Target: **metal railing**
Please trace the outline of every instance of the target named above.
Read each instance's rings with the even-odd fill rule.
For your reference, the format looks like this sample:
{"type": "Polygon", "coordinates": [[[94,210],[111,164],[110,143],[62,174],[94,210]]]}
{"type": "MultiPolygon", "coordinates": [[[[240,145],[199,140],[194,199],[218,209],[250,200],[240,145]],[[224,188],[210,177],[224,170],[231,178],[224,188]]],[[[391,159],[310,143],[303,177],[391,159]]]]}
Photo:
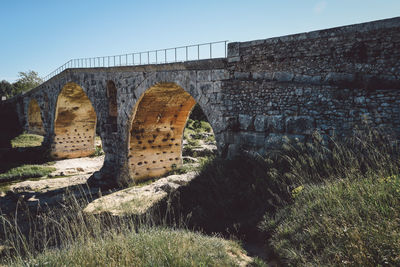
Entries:
{"type": "Polygon", "coordinates": [[[65,70],[69,68],[84,68],[107,67],[130,66],[138,65],[159,64],[182,62],[186,61],[207,59],[227,57],[227,45],[228,41],[221,41],[184,46],[134,53],[109,56],[73,59],[72,59],[67,62],[43,78],[43,81],[46,81],[65,70]]]}

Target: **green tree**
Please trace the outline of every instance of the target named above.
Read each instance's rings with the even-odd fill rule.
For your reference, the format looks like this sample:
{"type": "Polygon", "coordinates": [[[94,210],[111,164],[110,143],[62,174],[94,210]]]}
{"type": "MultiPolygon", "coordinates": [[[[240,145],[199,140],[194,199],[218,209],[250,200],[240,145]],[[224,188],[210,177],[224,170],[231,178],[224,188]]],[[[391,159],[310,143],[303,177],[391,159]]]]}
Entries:
{"type": "Polygon", "coordinates": [[[5,80],[2,80],[0,83],[0,97],[2,97],[4,96],[8,98],[12,96],[13,94],[14,89],[14,85],[5,80]]]}
{"type": "Polygon", "coordinates": [[[14,95],[28,91],[36,87],[41,84],[44,81],[39,77],[37,72],[30,70],[31,71],[23,72],[19,72],[18,75],[19,77],[17,81],[13,84],[14,86],[13,95],[14,95]]]}

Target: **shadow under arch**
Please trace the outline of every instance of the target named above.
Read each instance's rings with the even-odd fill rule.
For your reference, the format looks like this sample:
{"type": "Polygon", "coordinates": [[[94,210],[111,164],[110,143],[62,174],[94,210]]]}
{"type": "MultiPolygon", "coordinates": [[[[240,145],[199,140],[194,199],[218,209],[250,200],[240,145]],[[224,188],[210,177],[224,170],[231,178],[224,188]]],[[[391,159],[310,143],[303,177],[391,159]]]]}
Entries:
{"type": "Polygon", "coordinates": [[[36,99],[34,99],[34,98],[30,100],[28,107],[28,131],[29,133],[41,135],[45,135],[45,131],[43,126],[43,122],[41,114],[41,110],[38,103],[36,99]]]}
{"type": "Polygon", "coordinates": [[[55,159],[68,158],[75,158],[88,156],[93,154],[95,150],[95,141],[96,121],[97,119],[95,110],[90,100],[82,88],[77,83],[69,82],[63,87],[58,96],[55,111],[54,134],[53,142],[51,145],[50,156],[55,159]]]}
{"type": "Polygon", "coordinates": [[[130,175],[135,181],[141,180],[162,175],[173,169],[182,165],[182,150],[183,132],[187,121],[192,110],[196,103],[194,98],[180,86],[172,82],[159,82],[147,89],[141,96],[133,109],[128,139],[128,160],[130,175]]]}

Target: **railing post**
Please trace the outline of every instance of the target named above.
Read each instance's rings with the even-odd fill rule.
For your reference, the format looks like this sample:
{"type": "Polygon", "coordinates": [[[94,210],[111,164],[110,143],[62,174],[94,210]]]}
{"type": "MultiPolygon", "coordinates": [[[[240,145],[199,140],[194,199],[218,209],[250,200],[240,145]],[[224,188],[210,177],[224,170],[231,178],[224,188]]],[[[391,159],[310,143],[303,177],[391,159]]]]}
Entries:
{"type": "Polygon", "coordinates": [[[212,57],[212,43],[210,43],[210,60],[212,57]]]}
{"type": "Polygon", "coordinates": [[[149,51],[147,51],[147,61],[148,59],[147,64],[150,64],[149,57],[149,51]]]}
{"type": "Polygon", "coordinates": [[[164,50],[165,56],[165,63],[167,63],[167,49],[164,50]]]}
{"type": "Polygon", "coordinates": [[[186,46],[186,61],[188,61],[188,46],[186,46]]]}
{"type": "Polygon", "coordinates": [[[227,41],[224,42],[225,52],[225,57],[227,57],[227,41]]]}
{"type": "Polygon", "coordinates": [[[200,53],[199,55],[200,52],[200,48],[199,50],[200,45],[197,45],[198,51],[198,61],[200,58],[200,53]]]}
{"type": "Polygon", "coordinates": [[[156,64],[158,64],[158,50],[155,51],[156,59],[156,64]]]}
{"type": "Polygon", "coordinates": [[[175,62],[177,62],[177,48],[175,48],[175,62]]]}

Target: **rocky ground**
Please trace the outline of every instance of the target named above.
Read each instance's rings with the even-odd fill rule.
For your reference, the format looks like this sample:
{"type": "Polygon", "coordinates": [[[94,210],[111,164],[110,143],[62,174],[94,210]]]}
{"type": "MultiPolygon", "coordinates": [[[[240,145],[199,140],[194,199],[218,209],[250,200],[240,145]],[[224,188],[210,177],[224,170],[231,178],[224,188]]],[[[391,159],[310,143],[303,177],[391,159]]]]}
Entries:
{"type": "MultiPolygon", "coordinates": [[[[170,192],[175,190],[181,186],[189,183],[195,176],[195,171],[190,171],[183,174],[167,176],[145,185],[138,185],[123,190],[104,192],[99,193],[100,189],[95,187],[89,188],[86,183],[88,178],[102,167],[104,159],[104,155],[97,157],[88,157],[55,161],[54,165],[51,166],[57,169],[47,176],[40,179],[28,180],[12,184],[8,186],[7,190],[0,193],[0,202],[1,212],[6,214],[14,211],[17,205],[23,204],[30,208],[58,206],[62,203],[65,192],[71,192],[78,198],[85,197],[92,200],[84,211],[93,213],[108,212],[117,215],[126,213],[141,214],[145,212],[155,204],[168,196],[170,192]]],[[[199,157],[210,155],[215,153],[217,147],[213,144],[202,140],[198,140],[195,146],[191,146],[186,143],[183,160],[184,160],[184,169],[194,170],[198,165],[199,157]]]]}

